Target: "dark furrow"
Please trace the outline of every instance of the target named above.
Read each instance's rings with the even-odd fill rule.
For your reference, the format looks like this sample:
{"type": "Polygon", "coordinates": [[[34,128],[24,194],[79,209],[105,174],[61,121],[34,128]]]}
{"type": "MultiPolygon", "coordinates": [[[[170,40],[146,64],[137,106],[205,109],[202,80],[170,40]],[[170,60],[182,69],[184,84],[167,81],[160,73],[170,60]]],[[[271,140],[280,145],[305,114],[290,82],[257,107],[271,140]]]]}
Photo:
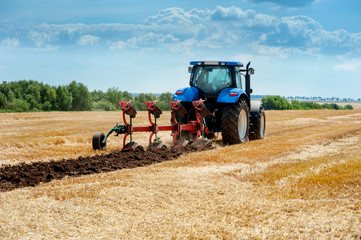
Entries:
{"type": "Polygon", "coordinates": [[[76,159],[70,159],[58,161],[42,162],[37,162],[29,164],[24,163],[12,166],[8,165],[2,166],[0,169],[0,191],[8,191],[19,188],[26,187],[32,187],[36,186],[42,182],[44,183],[52,181],[54,179],[61,179],[67,176],[81,176],[91,174],[102,173],[114,171],[121,169],[126,169],[140,167],[171,160],[176,158],[185,153],[205,150],[214,148],[211,146],[203,148],[196,145],[189,145],[184,148],[173,148],[169,149],[165,146],[159,149],[150,149],[146,151],[140,146],[131,152],[115,152],[105,155],[98,155],[90,157],[80,157],[76,159]]]}

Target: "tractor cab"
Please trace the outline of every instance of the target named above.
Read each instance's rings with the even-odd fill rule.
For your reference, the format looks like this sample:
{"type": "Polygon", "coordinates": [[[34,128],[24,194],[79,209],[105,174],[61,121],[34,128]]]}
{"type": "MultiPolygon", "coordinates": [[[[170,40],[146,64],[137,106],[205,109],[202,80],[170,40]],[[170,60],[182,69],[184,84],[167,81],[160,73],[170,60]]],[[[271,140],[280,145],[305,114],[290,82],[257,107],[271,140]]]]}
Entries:
{"type": "Polygon", "coordinates": [[[217,97],[222,90],[226,88],[237,88],[242,89],[241,76],[240,71],[240,67],[243,67],[243,64],[239,62],[229,62],[207,61],[193,61],[190,64],[193,66],[189,67],[189,72],[191,72],[190,81],[190,86],[195,87],[200,90],[201,97],[217,97]]]}

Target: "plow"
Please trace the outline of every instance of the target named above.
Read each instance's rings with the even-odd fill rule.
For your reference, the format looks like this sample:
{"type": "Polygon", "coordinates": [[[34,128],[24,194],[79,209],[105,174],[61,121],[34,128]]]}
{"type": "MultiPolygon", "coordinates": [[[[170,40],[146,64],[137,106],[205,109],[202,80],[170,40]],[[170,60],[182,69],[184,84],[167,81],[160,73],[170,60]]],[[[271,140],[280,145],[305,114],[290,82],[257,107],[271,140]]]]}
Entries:
{"type": "Polygon", "coordinates": [[[222,141],[226,144],[236,144],[252,140],[264,139],[265,129],[265,113],[261,102],[253,101],[251,99],[250,75],[254,74],[254,69],[249,67],[250,62],[245,66],[240,62],[220,61],[192,61],[188,70],[190,74],[190,86],[185,88],[178,89],[173,96],[173,101],[169,102],[171,109],[171,114],[170,125],[158,125],[157,120],[161,117],[162,111],[157,105],[157,100],[144,102],[148,112],[149,126],[133,126],[133,121],[137,114],[136,110],[132,105],[132,100],[128,101],[117,101],[122,111],[123,125],[116,124],[107,134],[100,132],[95,133],[92,140],[92,145],[94,150],[104,150],[106,147],[106,142],[109,136],[114,132],[116,136],[124,134],[122,151],[131,151],[138,147],[138,143],[133,140],[133,133],[138,132],[146,132],[150,133],[149,140],[149,148],[161,148],[163,144],[161,140],[158,136],[158,132],[163,131],[167,131],[171,132],[174,147],[184,147],[189,144],[205,147],[211,145],[211,140],[218,137],[218,133],[222,133],[222,141]]]}
{"type": "Polygon", "coordinates": [[[211,114],[204,104],[204,100],[200,99],[200,100],[192,102],[195,110],[196,120],[194,121],[190,121],[186,124],[181,124],[181,119],[187,114],[187,110],[182,106],[179,100],[169,102],[172,110],[171,117],[171,125],[163,126],[157,125],[157,120],[163,112],[157,105],[157,100],[153,101],[146,101],[143,103],[147,106],[148,114],[149,126],[133,126],[133,120],[136,116],[137,112],[132,106],[130,101],[118,101],[121,108],[124,125],[117,124],[105,135],[100,132],[94,134],[92,142],[93,149],[99,149],[104,150],[106,147],[106,140],[114,131],[117,137],[120,134],[124,134],[123,141],[123,147],[122,151],[132,151],[138,146],[137,142],[133,141],[133,132],[150,132],[149,141],[149,148],[161,148],[163,144],[161,140],[156,134],[160,131],[171,131],[172,133],[174,147],[184,147],[191,142],[190,141],[182,138],[182,134],[188,133],[194,135],[194,144],[201,146],[206,146],[211,144],[211,142],[203,137],[210,132],[204,123],[203,125],[203,118],[208,115],[211,114]],[[127,143],[128,136],[130,141],[127,143]],[[126,116],[130,119],[128,121],[126,116]]]}

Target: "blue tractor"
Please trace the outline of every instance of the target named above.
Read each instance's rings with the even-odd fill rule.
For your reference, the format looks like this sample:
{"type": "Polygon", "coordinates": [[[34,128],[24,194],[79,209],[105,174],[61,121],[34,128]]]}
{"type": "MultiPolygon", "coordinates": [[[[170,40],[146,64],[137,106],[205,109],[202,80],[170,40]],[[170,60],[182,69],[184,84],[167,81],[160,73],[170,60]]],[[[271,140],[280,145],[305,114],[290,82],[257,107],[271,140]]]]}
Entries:
{"type": "Polygon", "coordinates": [[[157,119],[161,116],[162,112],[156,104],[157,100],[144,102],[148,110],[148,117],[150,125],[141,127],[137,126],[133,126],[132,120],[136,117],[137,112],[131,104],[131,101],[118,101],[123,113],[123,119],[124,125],[117,124],[105,135],[100,132],[95,133],[92,140],[93,149],[105,149],[107,139],[114,131],[117,135],[124,134],[123,143],[123,151],[130,151],[135,149],[139,145],[131,139],[134,132],[151,132],[149,139],[149,148],[161,148],[162,144],[157,134],[160,131],[172,131],[174,147],[184,147],[191,141],[197,145],[206,146],[211,143],[204,138],[212,139],[217,137],[220,131],[222,134],[222,139],[225,144],[236,144],[250,140],[263,139],[265,131],[265,113],[260,101],[251,101],[250,75],[254,74],[254,69],[249,67],[250,63],[245,66],[240,62],[222,61],[192,61],[189,68],[190,76],[190,87],[178,89],[174,95],[173,99],[170,103],[172,110],[171,125],[167,126],[161,126],[157,124],[157,119]],[[130,142],[126,144],[128,135],[130,138],[130,142]],[[203,139],[198,140],[201,134],[203,139]],[[130,116],[128,122],[126,115],[130,116]]]}
{"type": "MultiPolygon", "coordinates": [[[[173,97],[174,101],[180,100],[180,103],[187,112],[180,118],[181,124],[188,124],[188,122],[196,120],[197,117],[192,102],[203,98],[204,109],[206,114],[202,115],[202,120],[207,129],[206,138],[211,139],[216,138],[221,131],[222,135],[222,139],[225,144],[236,144],[252,140],[263,139],[265,132],[265,112],[260,101],[251,101],[251,96],[252,90],[250,86],[250,76],[254,73],[254,69],[249,67],[250,61],[245,68],[241,62],[225,61],[191,61],[189,69],[190,75],[190,86],[177,90],[173,97]]],[[[195,136],[189,133],[185,138],[191,138],[195,136]]]]}

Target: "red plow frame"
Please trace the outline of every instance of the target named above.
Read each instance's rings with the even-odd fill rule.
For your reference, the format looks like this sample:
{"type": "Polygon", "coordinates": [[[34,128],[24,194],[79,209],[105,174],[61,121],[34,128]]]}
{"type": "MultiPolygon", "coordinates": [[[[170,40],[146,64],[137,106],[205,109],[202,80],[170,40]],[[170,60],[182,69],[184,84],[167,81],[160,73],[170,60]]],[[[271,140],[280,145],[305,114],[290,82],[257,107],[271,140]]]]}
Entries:
{"type": "Polygon", "coordinates": [[[201,135],[203,139],[205,134],[210,133],[203,123],[202,112],[205,112],[204,100],[201,99],[197,101],[193,101],[193,106],[195,107],[196,117],[196,121],[190,121],[186,124],[181,124],[181,120],[187,113],[187,112],[180,103],[180,101],[171,101],[169,102],[172,109],[172,116],[173,124],[171,125],[162,126],[157,124],[157,120],[161,116],[162,112],[156,104],[158,100],[152,101],[144,101],[148,111],[148,118],[150,125],[142,127],[132,125],[132,120],[136,115],[136,110],[131,105],[131,101],[118,101],[123,113],[123,119],[126,131],[123,140],[123,150],[133,150],[134,146],[132,136],[133,132],[150,132],[149,141],[149,147],[161,147],[162,145],[156,134],[160,131],[171,131],[172,133],[174,146],[184,146],[188,144],[187,140],[181,138],[182,132],[188,132],[195,135],[195,141],[197,144],[201,135]],[[126,140],[129,135],[130,137],[130,142],[126,145],[126,140]],[[130,121],[128,122],[125,115],[129,115],[130,121]],[[155,136],[154,140],[152,142],[153,136],[155,136]],[[179,141],[176,140],[179,135],[179,141]]]}
{"type": "Polygon", "coordinates": [[[100,149],[104,150],[106,146],[106,140],[114,131],[117,137],[120,134],[124,134],[123,141],[123,151],[130,151],[135,149],[139,144],[133,141],[133,133],[138,132],[150,132],[149,141],[149,147],[158,148],[162,147],[162,143],[157,135],[158,132],[163,131],[172,131],[173,143],[175,147],[185,147],[189,142],[188,140],[182,138],[182,133],[188,132],[193,136],[195,145],[204,146],[204,147],[211,144],[208,140],[204,139],[204,135],[210,133],[204,122],[203,118],[208,115],[214,115],[208,110],[204,104],[204,100],[200,99],[197,101],[192,101],[195,112],[195,121],[189,121],[185,124],[180,121],[187,115],[187,110],[181,105],[180,101],[170,101],[169,103],[172,109],[172,125],[161,126],[157,124],[157,119],[161,116],[162,112],[157,105],[157,100],[153,101],[145,101],[144,103],[148,111],[149,126],[137,127],[139,126],[133,126],[133,120],[136,116],[137,112],[131,104],[131,101],[118,101],[122,111],[124,125],[120,125],[116,124],[106,135],[100,132],[93,135],[93,149],[100,149]],[[129,135],[130,142],[126,143],[129,135]],[[128,122],[126,115],[130,116],[128,122]]]}
{"type": "Polygon", "coordinates": [[[111,129],[107,135],[100,133],[96,133],[93,138],[93,149],[105,149],[107,137],[113,132],[116,132],[116,137],[120,134],[124,134],[123,141],[123,151],[127,151],[134,150],[138,144],[133,141],[132,134],[136,132],[150,132],[149,141],[149,147],[160,148],[162,144],[159,137],[157,135],[158,132],[163,131],[168,131],[172,132],[174,147],[185,146],[190,142],[186,139],[182,139],[182,133],[188,132],[194,136],[195,140],[195,144],[199,144],[205,146],[210,144],[210,141],[204,139],[204,135],[210,133],[203,120],[204,116],[211,114],[203,104],[204,100],[200,99],[200,100],[192,102],[195,109],[196,120],[183,124],[181,123],[181,119],[185,117],[187,113],[186,109],[181,105],[180,101],[171,101],[169,102],[172,109],[172,124],[164,126],[157,124],[157,120],[161,116],[162,112],[156,104],[157,100],[153,101],[144,101],[148,111],[149,126],[133,126],[133,120],[136,116],[137,112],[132,106],[130,101],[118,101],[122,111],[124,125],[117,125],[111,129]],[[127,142],[128,135],[130,137],[130,141],[128,144],[127,142]],[[128,122],[126,115],[130,116],[128,122]]]}

